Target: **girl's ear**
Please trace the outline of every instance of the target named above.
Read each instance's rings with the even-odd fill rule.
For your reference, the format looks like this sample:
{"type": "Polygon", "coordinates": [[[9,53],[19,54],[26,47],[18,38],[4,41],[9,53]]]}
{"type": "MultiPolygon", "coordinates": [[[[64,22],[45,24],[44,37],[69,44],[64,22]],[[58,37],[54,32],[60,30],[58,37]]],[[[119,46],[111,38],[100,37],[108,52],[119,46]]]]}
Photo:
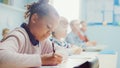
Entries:
{"type": "Polygon", "coordinates": [[[33,23],[37,23],[39,19],[37,14],[36,13],[32,15],[31,18],[31,22],[33,23]]]}

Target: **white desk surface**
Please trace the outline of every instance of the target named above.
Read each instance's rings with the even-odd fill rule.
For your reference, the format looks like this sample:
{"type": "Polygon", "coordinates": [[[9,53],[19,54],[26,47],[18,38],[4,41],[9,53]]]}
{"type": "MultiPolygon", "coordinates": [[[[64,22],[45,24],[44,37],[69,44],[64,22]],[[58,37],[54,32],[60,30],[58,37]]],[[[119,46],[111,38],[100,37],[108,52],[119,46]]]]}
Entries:
{"type": "Polygon", "coordinates": [[[107,54],[109,55],[105,54],[101,55],[97,52],[84,52],[79,55],[75,55],[69,56],[68,60],[67,60],[63,63],[59,64],[61,65],[55,66],[42,66],[42,68],[74,68],[72,67],[77,66],[85,62],[91,58],[96,57],[97,56],[99,60],[100,66],[100,68],[116,68],[117,59],[116,55],[117,56],[116,54],[114,55],[107,54]],[[102,63],[105,62],[104,64],[102,63]],[[110,60],[112,61],[109,61],[110,60]],[[109,64],[110,64],[110,65],[109,66],[109,64]]]}
{"type": "Polygon", "coordinates": [[[69,58],[65,61],[59,65],[57,66],[42,66],[42,68],[73,68],[74,67],[82,64],[88,60],[91,60],[89,59],[93,58],[94,55],[98,53],[95,52],[94,54],[92,53],[84,53],[83,51],[82,55],[75,55],[69,56],[69,58]],[[91,55],[90,56],[90,54],[91,54],[91,55]],[[88,55],[89,55],[89,56],[88,57],[88,55]]]}
{"type": "Polygon", "coordinates": [[[88,60],[84,59],[69,59],[65,62],[60,64],[61,65],[55,66],[42,66],[42,68],[74,68],[72,67],[77,66],[81,64],[82,64],[88,60]]]}

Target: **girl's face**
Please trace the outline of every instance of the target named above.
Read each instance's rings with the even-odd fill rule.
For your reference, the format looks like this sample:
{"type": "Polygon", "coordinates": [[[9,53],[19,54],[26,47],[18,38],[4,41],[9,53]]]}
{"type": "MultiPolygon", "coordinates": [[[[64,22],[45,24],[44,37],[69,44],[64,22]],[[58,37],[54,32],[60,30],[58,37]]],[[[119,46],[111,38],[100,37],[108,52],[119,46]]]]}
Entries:
{"type": "Polygon", "coordinates": [[[62,21],[64,22],[60,22],[61,26],[60,27],[62,28],[58,28],[62,30],[61,31],[62,36],[60,37],[65,38],[67,34],[68,25],[68,21],[66,20],[62,21]]]}
{"type": "Polygon", "coordinates": [[[60,38],[65,38],[67,34],[68,24],[68,22],[67,21],[64,21],[60,22],[57,28],[56,28],[54,32],[55,32],[55,36],[59,37],[60,38]]]}
{"type": "Polygon", "coordinates": [[[59,18],[55,16],[52,15],[51,17],[46,16],[46,17],[39,18],[36,22],[37,22],[34,28],[34,30],[35,38],[40,41],[44,40],[45,39],[50,36],[50,33],[51,35],[52,31],[54,31],[54,30],[58,24],[59,22],[59,18]]]}
{"type": "Polygon", "coordinates": [[[62,38],[65,38],[67,34],[67,28],[64,28],[62,34],[62,38]]]}
{"type": "Polygon", "coordinates": [[[58,28],[55,32],[55,36],[56,36],[60,38],[65,38],[67,34],[67,28],[62,28],[64,27],[60,28],[62,27],[58,28]]]}

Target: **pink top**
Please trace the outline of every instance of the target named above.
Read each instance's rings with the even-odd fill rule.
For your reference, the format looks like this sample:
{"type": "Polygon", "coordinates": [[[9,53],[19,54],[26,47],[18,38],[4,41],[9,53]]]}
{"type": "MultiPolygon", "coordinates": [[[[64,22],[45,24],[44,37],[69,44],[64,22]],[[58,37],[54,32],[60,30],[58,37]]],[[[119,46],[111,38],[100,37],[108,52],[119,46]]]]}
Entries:
{"type": "Polygon", "coordinates": [[[38,46],[40,47],[36,46],[33,46],[30,41],[28,35],[24,29],[22,28],[17,28],[11,32],[8,36],[13,35],[16,37],[8,37],[4,42],[0,43],[0,68],[26,68],[37,67],[39,68],[41,65],[41,54],[46,54],[52,52],[52,50],[51,46],[47,46],[51,43],[46,41],[49,41],[47,40],[46,40],[40,43],[42,44],[38,46]]]}

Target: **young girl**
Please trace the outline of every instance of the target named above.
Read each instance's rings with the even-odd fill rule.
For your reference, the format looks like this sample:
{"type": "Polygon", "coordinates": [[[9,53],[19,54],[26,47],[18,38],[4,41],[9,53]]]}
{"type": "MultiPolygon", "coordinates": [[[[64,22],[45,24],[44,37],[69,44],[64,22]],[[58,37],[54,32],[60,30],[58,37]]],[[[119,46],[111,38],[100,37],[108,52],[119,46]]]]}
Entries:
{"type": "Polygon", "coordinates": [[[38,68],[42,65],[56,65],[62,62],[62,58],[61,56],[56,54],[46,55],[40,55],[41,53],[41,42],[47,38],[55,28],[58,24],[59,18],[59,16],[55,9],[50,5],[49,5],[47,0],[39,0],[39,2],[34,3],[30,5],[27,5],[27,9],[28,8],[26,13],[25,18],[28,18],[28,24],[22,24],[21,27],[17,28],[11,32],[9,34],[0,45],[0,68],[27,68],[38,67],[38,68]]]}

